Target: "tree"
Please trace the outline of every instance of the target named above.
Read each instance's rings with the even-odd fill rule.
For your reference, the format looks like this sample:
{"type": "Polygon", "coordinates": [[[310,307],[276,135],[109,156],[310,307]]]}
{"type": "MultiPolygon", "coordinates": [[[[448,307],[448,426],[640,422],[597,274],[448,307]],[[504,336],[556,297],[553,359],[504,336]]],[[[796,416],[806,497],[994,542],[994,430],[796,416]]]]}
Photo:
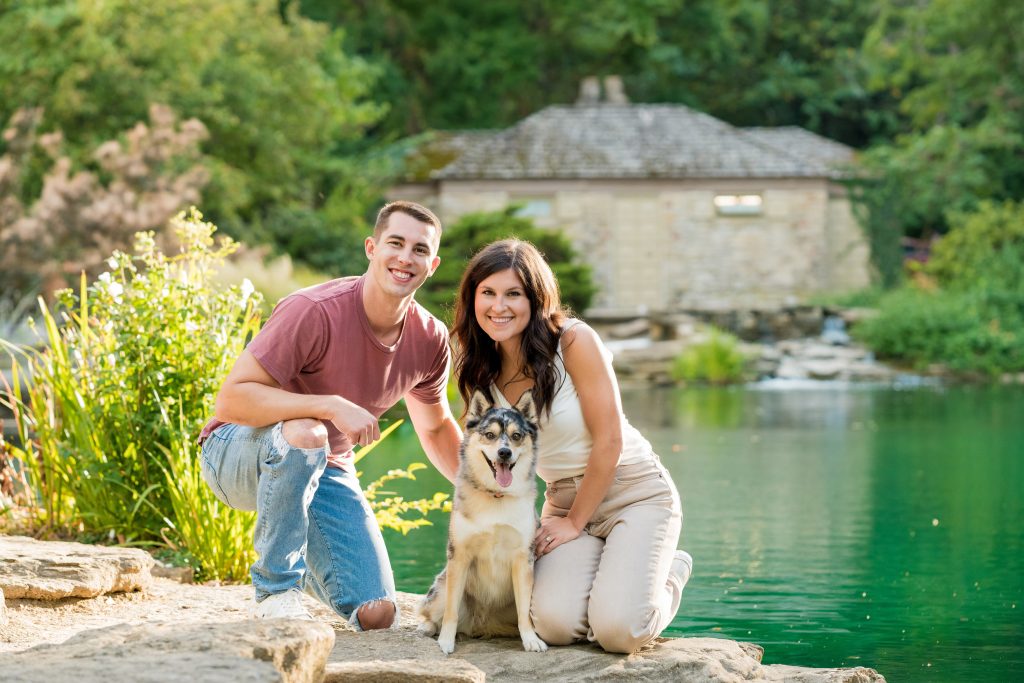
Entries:
{"type": "Polygon", "coordinates": [[[982,199],[1002,200],[1024,197],[1024,52],[1020,48],[1018,32],[1008,27],[1024,25],[1024,5],[996,0],[935,0],[888,7],[872,26],[865,43],[872,90],[898,96],[902,127],[895,139],[875,146],[865,159],[882,185],[896,187],[895,192],[883,186],[880,190],[899,197],[895,212],[900,233],[921,234],[946,230],[949,212],[972,211],[982,199]]]}
{"type": "Polygon", "coordinates": [[[634,101],[684,103],[742,125],[802,125],[850,144],[861,145],[889,123],[886,94],[869,92],[858,49],[876,13],[875,3],[846,0],[827,2],[752,0],[559,0],[493,0],[484,4],[468,0],[439,0],[429,3],[384,0],[373,3],[338,3],[327,0],[300,0],[303,14],[349,30],[353,49],[385,70],[381,94],[392,106],[380,132],[397,136],[432,129],[505,127],[547,104],[574,102],[582,77],[621,74],[634,101]]]}
{"type": "Polygon", "coordinates": [[[197,200],[209,174],[198,163],[198,147],[208,132],[195,118],[179,123],[169,107],[151,106],[148,126],[140,122],[123,135],[123,143],[112,139],[98,146],[91,157],[100,172],[72,171],[72,161],[63,154],[63,136],[59,131],[37,136],[40,109],[17,111],[4,135],[9,151],[0,160],[0,310],[11,310],[16,320],[37,292],[51,299],[52,293],[76,281],[81,271],[96,274],[112,251],[129,249],[137,232],[161,230],[178,211],[197,200]],[[44,177],[41,194],[27,209],[19,198],[24,165],[39,148],[48,156],[51,166],[44,177]]]}
{"type": "MultiPolygon", "coordinates": [[[[368,63],[343,52],[343,32],[289,13],[282,16],[275,0],[177,0],[171,3],[124,0],[25,0],[5,9],[0,18],[0,120],[7,120],[18,107],[43,108],[42,131],[63,130],[69,158],[79,167],[95,167],[89,154],[102,142],[144,119],[151,103],[167,104],[183,117],[199,119],[210,133],[202,148],[210,178],[203,197],[204,208],[228,233],[254,241],[269,240],[296,227],[280,225],[282,211],[313,211],[324,240],[347,237],[338,232],[339,224],[316,212],[334,200],[334,188],[357,169],[335,162],[382,114],[384,109],[368,98],[375,76],[368,63]]],[[[23,202],[37,196],[44,171],[35,166],[33,179],[24,184],[23,202]]],[[[340,214],[362,219],[363,209],[340,214]]],[[[316,248],[296,256],[310,259],[316,248]]]]}

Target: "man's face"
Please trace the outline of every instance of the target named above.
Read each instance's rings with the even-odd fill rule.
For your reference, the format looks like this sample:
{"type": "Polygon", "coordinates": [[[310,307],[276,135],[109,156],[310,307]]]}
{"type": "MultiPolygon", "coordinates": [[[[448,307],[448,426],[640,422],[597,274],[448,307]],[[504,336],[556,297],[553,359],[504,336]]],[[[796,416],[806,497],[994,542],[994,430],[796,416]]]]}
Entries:
{"type": "Polygon", "coordinates": [[[366,254],[370,262],[369,272],[380,289],[387,294],[399,298],[411,296],[436,269],[440,261],[437,252],[440,235],[438,228],[400,211],[389,215],[387,226],[383,229],[379,238],[368,237],[365,241],[366,254]]]}

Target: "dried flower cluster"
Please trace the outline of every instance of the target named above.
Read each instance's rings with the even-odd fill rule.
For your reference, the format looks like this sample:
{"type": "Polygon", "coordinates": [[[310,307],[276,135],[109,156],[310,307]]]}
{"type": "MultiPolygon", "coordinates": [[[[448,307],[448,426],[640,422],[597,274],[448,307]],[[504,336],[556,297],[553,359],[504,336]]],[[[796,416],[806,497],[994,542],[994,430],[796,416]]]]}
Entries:
{"type": "Polygon", "coordinates": [[[209,135],[203,123],[193,118],[179,124],[175,113],[167,106],[151,105],[148,125],[141,122],[118,139],[105,142],[93,152],[93,170],[74,170],[71,158],[63,154],[61,132],[36,133],[43,114],[40,109],[19,109],[3,134],[6,151],[0,159],[0,296],[9,307],[38,293],[50,299],[53,292],[68,285],[82,270],[94,274],[102,269],[103,261],[112,251],[129,249],[136,231],[162,230],[170,218],[187,205],[199,203],[200,192],[210,177],[200,162],[199,144],[209,135]],[[52,163],[44,178],[40,195],[27,209],[20,198],[25,171],[39,149],[52,163]]]}

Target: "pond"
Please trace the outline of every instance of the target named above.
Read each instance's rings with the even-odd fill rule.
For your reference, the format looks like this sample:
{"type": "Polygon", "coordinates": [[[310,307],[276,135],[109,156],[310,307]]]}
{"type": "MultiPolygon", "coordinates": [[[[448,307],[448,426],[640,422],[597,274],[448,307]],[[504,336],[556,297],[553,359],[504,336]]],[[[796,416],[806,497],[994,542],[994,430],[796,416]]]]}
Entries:
{"type": "MultiPolygon", "coordinates": [[[[825,667],[862,665],[876,668],[892,681],[1020,680],[1024,675],[1024,410],[1024,391],[1019,387],[915,387],[906,389],[818,385],[755,385],[746,388],[624,391],[623,402],[629,418],[650,440],[680,487],[685,515],[682,544],[695,557],[695,571],[678,614],[666,635],[725,637],[764,645],[766,662],[825,667]]],[[[438,514],[435,526],[402,535],[385,533],[400,590],[424,592],[443,563],[447,517],[438,514]]],[[[410,428],[405,428],[363,463],[366,478],[401,463],[425,459],[410,428]]],[[[450,488],[432,468],[415,483],[420,495],[450,488]]]]}

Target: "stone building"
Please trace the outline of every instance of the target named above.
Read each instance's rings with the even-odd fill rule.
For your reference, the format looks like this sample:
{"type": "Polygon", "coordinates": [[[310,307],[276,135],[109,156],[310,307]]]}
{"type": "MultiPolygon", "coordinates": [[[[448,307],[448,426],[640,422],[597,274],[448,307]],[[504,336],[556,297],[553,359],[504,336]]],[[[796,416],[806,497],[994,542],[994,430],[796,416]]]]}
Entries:
{"type": "Polygon", "coordinates": [[[739,128],[679,104],[627,104],[621,96],[600,103],[582,98],[576,105],[546,107],[506,130],[453,133],[434,143],[419,159],[431,162],[418,180],[394,186],[388,195],[424,202],[449,223],[467,212],[499,210],[514,203],[539,226],[563,228],[594,270],[600,289],[589,315],[623,316],[678,310],[765,309],[799,303],[816,294],[855,290],[869,284],[869,251],[840,180],[852,169],[853,150],[800,128],[739,128]]]}

